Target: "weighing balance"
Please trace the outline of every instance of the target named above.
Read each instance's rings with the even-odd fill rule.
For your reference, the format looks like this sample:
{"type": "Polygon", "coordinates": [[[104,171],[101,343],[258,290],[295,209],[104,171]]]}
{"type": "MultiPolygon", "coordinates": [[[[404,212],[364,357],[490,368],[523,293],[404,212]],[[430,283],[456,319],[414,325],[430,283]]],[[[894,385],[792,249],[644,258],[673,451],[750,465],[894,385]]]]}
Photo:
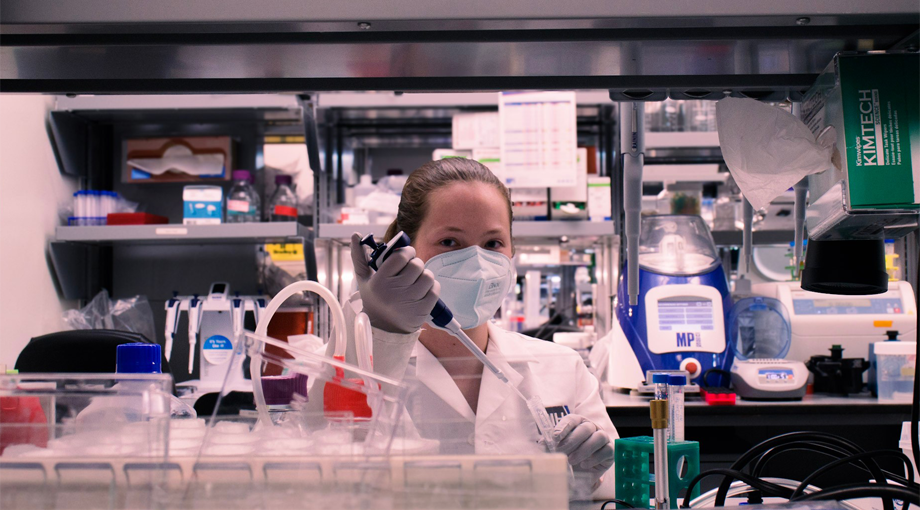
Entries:
{"type": "Polygon", "coordinates": [[[826,355],[834,344],[844,347],[847,357],[869,359],[869,345],[873,342],[886,340],[886,331],[895,330],[902,341],[916,341],[918,317],[913,290],[908,282],[889,282],[888,293],[860,296],[822,294],[802,290],[799,282],[776,282],[753,285],[753,294],[775,298],[781,302],[789,312],[792,344],[786,358],[807,362],[812,355],[826,355]]]}
{"type": "Polygon", "coordinates": [[[621,272],[616,305],[617,324],[613,325],[608,382],[611,386],[624,389],[640,389],[647,371],[686,370],[693,381],[710,368],[729,369],[733,359],[733,353],[726,348],[725,319],[731,305],[728,283],[708,227],[698,215],[662,215],[643,218],[639,242],[639,305],[629,307],[626,281],[621,272]]]}
{"type": "Polygon", "coordinates": [[[799,400],[805,395],[809,372],[804,363],[796,360],[774,359],[735,360],[731,370],[732,376],[732,383],[736,393],[742,398],[748,400],[799,400]]]}

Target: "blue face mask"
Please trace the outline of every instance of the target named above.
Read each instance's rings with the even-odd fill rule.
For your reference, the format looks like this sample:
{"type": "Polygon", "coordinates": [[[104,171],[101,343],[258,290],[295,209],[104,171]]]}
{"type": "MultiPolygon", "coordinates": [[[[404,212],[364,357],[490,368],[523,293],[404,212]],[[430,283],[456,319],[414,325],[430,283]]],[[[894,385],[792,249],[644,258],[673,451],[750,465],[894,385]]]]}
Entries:
{"type": "Polygon", "coordinates": [[[500,253],[483,249],[477,246],[471,246],[464,249],[443,253],[430,258],[425,265],[426,269],[430,270],[441,287],[441,298],[451,311],[462,329],[470,329],[480,325],[491,319],[500,307],[512,283],[512,264],[511,259],[500,253]]]}

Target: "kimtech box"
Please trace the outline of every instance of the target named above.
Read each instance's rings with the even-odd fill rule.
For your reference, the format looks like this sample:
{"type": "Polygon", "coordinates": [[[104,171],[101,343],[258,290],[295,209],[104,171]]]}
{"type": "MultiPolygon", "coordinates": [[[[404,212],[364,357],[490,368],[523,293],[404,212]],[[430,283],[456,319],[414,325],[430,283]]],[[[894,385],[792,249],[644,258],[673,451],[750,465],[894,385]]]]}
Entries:
{"type": "Polygon", "coordinates": [[[817,138],[833,136],[830,127],[836,131],[833,167],[822,173],[809,176],[810,203],[807,214],[809,237],[816,239],[871,239],[900,237],[915,228],[920,207],[920,54],[838,53],[803,98],[801,117],[817,138]]]}

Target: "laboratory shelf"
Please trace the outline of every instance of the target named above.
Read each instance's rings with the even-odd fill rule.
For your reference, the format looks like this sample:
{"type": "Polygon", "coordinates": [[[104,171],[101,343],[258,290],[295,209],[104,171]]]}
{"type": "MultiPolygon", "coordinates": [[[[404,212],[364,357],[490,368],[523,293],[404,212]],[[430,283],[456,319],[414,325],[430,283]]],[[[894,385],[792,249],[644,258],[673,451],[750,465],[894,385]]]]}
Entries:
{"type": "Polygon", "coordinates": [[[646,132],[644,139],[646,149],[665,148],[686,148],[719,147],[719,141],[718,132],[714,131],[712,132],[646,132]]]}
{"type": "MultiPolygon", "coordinates": [[[[614,226],[612,222],[567,221],[514,221],[512,231],[513,235],[516,239],[527,238],[556,238],[564,236],[573,237],[610,236],[614,235],[614,226]]],[[[364,235],[370,233],[377,237],[383,236],[388,225],[354,225],[332,224],[320,224],[318,238],[343,239],[349,238],[355,231],[364,235]]]]}
{"type": "Polygon", "coordinates": [[[168,243],[191,244],[215,244],[220,243],[253,244],[299,238],[307,238],[310,234],[310,227],[294,222],[278,222],[276,223],[250,223],[207,225],[184,225],[178,224],[156,225],[90,226],[58,226],[56,232],[57,241],[76,242],[98,244],[163,244],[168,243]]]}
{"type": "Polygon", "coordinates": [[[727,172],[719,172],[719,164],[647,164],[644,165],[642,178],[643,182],[662,182],[666,183],[675,182],[726,182],[730,174],[727,172]]]}
{"type": "MultiPolygon", "coordinates": [[[[752,232],[753,245],[787,245],[794,240],[794,230],[758,230],[752,232]]],[[[741,246],[743,243],[743,232],[740,230],[728,230],[724,231],[712,231],[714,243],[718,246],[741,246]]]]}

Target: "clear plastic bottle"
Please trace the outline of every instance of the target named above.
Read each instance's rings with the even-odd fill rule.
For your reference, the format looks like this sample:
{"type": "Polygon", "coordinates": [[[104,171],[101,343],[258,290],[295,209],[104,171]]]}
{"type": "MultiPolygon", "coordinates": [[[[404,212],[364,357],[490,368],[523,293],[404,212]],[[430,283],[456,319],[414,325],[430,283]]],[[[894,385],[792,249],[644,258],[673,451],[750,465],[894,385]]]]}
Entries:
{"type": "Polygon", "coordinates": [[[267,213],[270,222],[274,222],[297,221],[297,199],[295,194],[291,187],[292,179],[291,175],[276,175],[275,180],[277,188],[270,201],[267,213]]]}
{"type": "Polygon", "coordinates": [[[252,174],[247,170],[234,170],[232,174],[234,182],[227,196],[226,211],[226,223],[237,223],[258,222],[260,219],[261,201],[259,196],[252,184],[252,174]]]}

